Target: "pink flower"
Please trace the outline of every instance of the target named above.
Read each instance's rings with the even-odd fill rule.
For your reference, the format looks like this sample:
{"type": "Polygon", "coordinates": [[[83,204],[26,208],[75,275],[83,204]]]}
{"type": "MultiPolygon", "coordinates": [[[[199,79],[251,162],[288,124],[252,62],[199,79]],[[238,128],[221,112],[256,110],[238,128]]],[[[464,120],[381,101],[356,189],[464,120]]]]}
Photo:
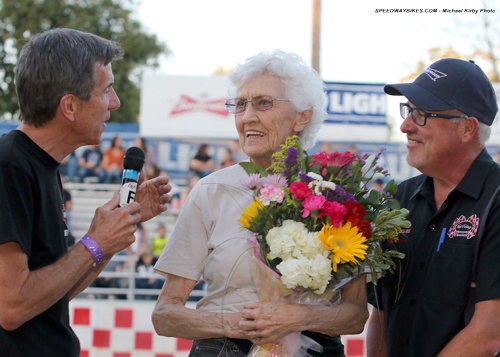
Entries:
{"type": "Polygon", "coordinates": [[[295,199],[298,200],[302,200],[311,195],[312,193],[311,189],[306,183],[302,182],[292,182],[290,186],[290,191],[295,199]]]}
{"type": "Polygon", "coordinates": [[[346,152],[342,154],[338,152],[329,153],[325,152],[321,152],[315,155],[312,155],[313,158],[310,165],[318,164],[322,167],[332,166],[341,167],[352,162],[356,159],[356,156],[350,153],[351,152],[346,152]]]}
{"type": "Polygon", "coordinates": [[[302,202],[302,206],[305,207],[301,210],[302,214],[303,219],[304,218],[309,216],[311,211],[318,210],[322,208],[326,200],[324,196],[320,195],[309,195],[311,196],[306,197],[304,201],[302,202]]]}
{"type": "Polygon", "coordinates": [[[321,218],[325,216],[329,216],[332,226],[338,227],[342,224],[347,213],[347,209],[344,205],[334,201],[327,201],[323,206],[319,214],[318,213],[318,218],[321,218]]]}
{"type": "Polygon", "coordinates": [[[285,193],[284,192],[280,187],[274,186],[268,186],[261,188],[260,193],[258,198],[262,203],[265,206],[269,205],[271,201],[272,202],[282,203],[284,198],[285,193]]]}

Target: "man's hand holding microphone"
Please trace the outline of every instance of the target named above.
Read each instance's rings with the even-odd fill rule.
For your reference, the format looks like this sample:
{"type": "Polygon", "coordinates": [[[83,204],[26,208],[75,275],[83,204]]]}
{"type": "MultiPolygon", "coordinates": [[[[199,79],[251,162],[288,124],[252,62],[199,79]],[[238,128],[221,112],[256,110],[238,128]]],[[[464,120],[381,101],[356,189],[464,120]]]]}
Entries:
{"type": "Polygon", "coordinates": [[[168,176],[161,176],[144,181],[144,175],[140,175],[145,161],[145,155],[142,149],[137,147],[130,147],[126,152],[122,163],[124,167],[120,192],[116,192],[111,200],[97,209],[88,232],[81,241],[93,257],[95,266],[100,265],[103,260],[109,261],[113,255],[125,249],[133,243],[135,239],[134,233],[139,222],[144,222],[164,212],[170,199],[169,193],[171,189],[168,176]]]}

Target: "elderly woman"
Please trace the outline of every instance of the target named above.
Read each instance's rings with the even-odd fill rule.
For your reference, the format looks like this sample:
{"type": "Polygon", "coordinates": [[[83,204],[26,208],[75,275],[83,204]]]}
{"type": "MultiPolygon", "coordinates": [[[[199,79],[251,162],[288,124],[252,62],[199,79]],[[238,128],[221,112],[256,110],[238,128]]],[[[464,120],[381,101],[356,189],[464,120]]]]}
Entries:
{"type": "MultiPolygon", "coordinates": [[[[253,199],[253,192],[239,182],[249,176],[239,164],[215,172],[200,180],[191,192],[180,214],[169,241],[155,267],[156,271],[165,276],[166,281],[153,313],[153,322],[156,332],[160,335],[185,338],[194,340],[190,356],[245,356],[253,344],[263,344],[276,341],[293,332],[301,332],[322,345],[324,352],[307,351],[314,356],[345,356],[339,335],[360,333],[368,316],[364,278],[358,279],[342,294],[342,302],[334,306],[317,306],[296,304],[282,300],[271,302],[259,302],[249,269],[251,263],[247,245],[247,233],[241,229],[237,219],[253,199]],[[206,296],[200,300],[195,309],[184,307],[189,295],[201,277],[207,282],[206,296]]],[[[310,148],[325,117],[326,97],[322,80],[301,58],[293,54],[277,50],[272,52],[264,52],[250,58],[230,75],[230,98],[226,103],[229,112],[235,114],[235,122],[242,148],[251,161],[266,169],[271,165],[273,155],[290,135],[298,135],[304,148],[310,148]]]]}

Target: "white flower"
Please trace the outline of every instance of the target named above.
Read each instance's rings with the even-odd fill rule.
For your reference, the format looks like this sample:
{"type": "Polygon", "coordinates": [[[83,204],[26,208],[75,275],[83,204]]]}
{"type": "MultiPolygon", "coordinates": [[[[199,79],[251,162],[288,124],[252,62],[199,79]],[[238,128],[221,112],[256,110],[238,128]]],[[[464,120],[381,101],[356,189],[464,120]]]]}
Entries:
{"type": "Polygon", "coordinates": [[[331,278],[332,264],[330,259],[318,253],[314,258],[309,259],[304,257],[299,259],[291,258],[282,261],[277,267],[282,276],[282,281],[288,288],[293,289],[299,287],[312,290],[317,294],[322,294],[325,290],[331,278]]]}
{"type": "Polygon", "coordinates": [[[320,175],[314,172],[308,172],[307,175],[308,176],[314,180],[318,181],[322,181],[323,179],[324,178],[320,175]]]}
{"type": "Polygon", "coordinates": [[[314,193],[314,194],[319,195],[321,194],[321,190],[324,185],[324,181],[322,176],[316,173],[312,172],[308,172],[307,174],[312,180],[309,184],[309,186],[314,193]]]}
{"type": "Polygon", "coordinates": [[[271,259],[279,258],[283,261],[276,267],[282,276],[282,282],[289,288],[293,288],[300,287],[313,290],[317,294],[322,294],[331,278],[332,270],[332,262],[328,257],[330,252],[325,249],[321,241],[318,237],[319,232],[309,232],[303,223],[290,220],[285,220],[281,227],[275,227],[270,230],[266,236],[266,240],[270,250],[268,258],[271,259]]]}
{"type": "Polygon", "coordinates": [[[327,255],[330,253],[324,247],[321,241],[318,237],[318,232],[309,232],[303,223],[290,220],[285,220],[281,226],[272,228],[268,233],[266,237],[266,241],[270,249],[269,259],[281,258],[283,260],[291,257],[295,258],[299,258],[303,256],[310,258],[314,257],[317,254],[327,255]]]}
{"type": "Polygon", "coordinates": [[[322,187],[325,188],[332,190],[332,191],[335,190],[336,186],[336,184],[332,182],[328,181],[323,181],[322,183],[322,187]]]}

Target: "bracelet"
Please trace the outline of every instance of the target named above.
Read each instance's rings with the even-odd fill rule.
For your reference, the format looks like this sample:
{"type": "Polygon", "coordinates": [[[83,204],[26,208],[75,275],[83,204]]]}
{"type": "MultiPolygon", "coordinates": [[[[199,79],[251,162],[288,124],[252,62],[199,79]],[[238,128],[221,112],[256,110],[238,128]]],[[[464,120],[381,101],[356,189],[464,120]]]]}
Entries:
{"type": "Polygon", "coordinates": [[[101,263],[103,261],[104,255],[99,245],[93,238],[88,235],[85,235],[80,241],[88,250],[91,254],[94,259],[94,263],[93,265],[94,267],[101,263]]]}

